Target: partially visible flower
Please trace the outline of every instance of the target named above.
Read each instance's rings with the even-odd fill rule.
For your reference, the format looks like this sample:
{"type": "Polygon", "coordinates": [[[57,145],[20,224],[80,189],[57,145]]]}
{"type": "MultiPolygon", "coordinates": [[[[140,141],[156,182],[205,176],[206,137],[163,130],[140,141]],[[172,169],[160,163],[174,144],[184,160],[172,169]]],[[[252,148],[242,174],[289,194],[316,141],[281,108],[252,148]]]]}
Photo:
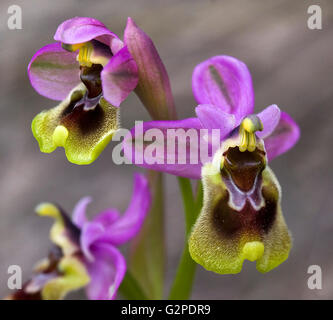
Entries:
{"type": "Polygon", "coordinates": [[[150,193],[147,180],[142,174],[135,174],[134,187],[132,198],[126,212],[122,215],[115,209],[109,209],[97,215],[91,222],[86,219],[86,207],[91,200],[87,197],[79,201],[73,212],[73,222],[59,206],[49,203],[42,203],[35,209],[40,216],[49,216],[57,220],[50,231],[50,237],[55,245],[49,254],[48,258],[38,264],[32,277],[21,289],[11,295],[7,299],[21,300],[50,299],[55,300],[64,298],[68,292],[84,287],[90,300],[103,300],[114,299],[118,289],[126,272],[126,263],[125,259],[117,247],[127,242],[139,232],[151,202],[150,193]]]}
{"type": "Polygon", "coordinates": [[[39,144],[40,150],[47,153],[53,152],[58,146],[64,147],[68,161],[78,164],[88,164],[94,161],[110,141],[119,126],[119,113],[117,108],[138,85],[136,92],[150,113],[155,117],[163,117],[174,111],[172,96],[167,73],[154,45],[149,37],[129,18],[125,34],[125,42],[121,41],[117,36],[96,19],[83,17],[75,17],[64,22],[59,26],[54,36],[55,42],[40,49],[33,57],[28,66],[28,73],[32,85],[38,93],[50,99],[63,101],[56,107],[42,112],[35,117],[32,124],[32,131],[39,144]]]}
{"type": "MultiPolygon", "coordinates": [[[[220,130],[218,145],[230,136],[233,131],[238,127],[243,119],[253,113],[254,107],[254,96],[251,77],[247,67],[244,63],[232,57],[226,56],[218,56],[209,59],[198,65],[193,72],[192,85],[194,96],[200,104],[194,109],[198,117],[172,121],[149,121],[143,123],[143,134],[152,129],[160,129],[164,137],[163,146],[163,158],[157,161],[154,153],[144,153],[151,144],[147,141],[142,141],[142,137],[136,137],[137,131],[141,134],[140,130],[132,129],[128,139],[124,140],[124,148],[125,154],[133,163],[143,167],[165,172],[179,176],[195,179],[201,179],[201,169],[204,164],[202,154],[205,150],[200,151],[200,146],[206,145],[199,140],[204,138],[211,143],[213,139],[209,138],[214,128],[220,130]],[[186,133],[190,129],[196,131],[197,140],[195,146],[189,146],[186,140],[178,141],[178,145],[173,149],[165,148],[168,144],[168,129],[181,130],[186,133]],[[194,153],[199,161],[196,165],[188,162],[194,153]],[[201,129],[208,129],[208,138],[200,133],[201,129]],[[183,154],[178,154],[185,151],[186,161],[183,161],[183,154]],[[175,159],[175,164],[169,163],[170,158],[175,159]],[[137,163],[135,159],[143,159],[143,163],[137,163]]],[[[263,130],[255,134],[264,140],[266,153],[269,161],[293,147],[299,138],[299,127],[287,113],[283,112],[274,104],[257,114],[263,125],[263,130]]],[[[212,157],[212,152],[207,156],[212,157]]]]}

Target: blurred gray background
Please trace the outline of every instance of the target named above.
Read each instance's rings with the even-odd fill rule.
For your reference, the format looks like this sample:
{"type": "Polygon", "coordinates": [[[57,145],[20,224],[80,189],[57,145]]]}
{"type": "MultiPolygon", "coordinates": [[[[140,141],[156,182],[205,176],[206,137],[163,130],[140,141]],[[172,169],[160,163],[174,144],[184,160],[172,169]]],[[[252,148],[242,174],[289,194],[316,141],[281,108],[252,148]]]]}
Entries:
{"type": "MultiPolygon", "coordinates": [[[[195,104],[191,89],[191,73],[196,64],[214,55],[225,54],[234,56],[244,61],[252,73],[256,98],[256,112],[275,102],[301,125],[302,138],[294,149],[273,161],[271,165],[280,181],[283,192],[282,204],[285,217],[294,239],[294,246],[289,259],[279,267],[265,275],[256,272],[254,263],[245,263],[243,270],[239,275],[216,275],[199,267],[193,292],[194,299],[333,299],[333,285],[332,235],[333,229],[332,163],[333,111],[332,105],[333,43],[333,1],[275,0],[201,0],[195,1],[177,0],[112,0],[102,1],[68,0],[64,1],[24,0],[9,1],[2,0],[0,6],[0,186],[0,295],[7,295],[7,266],[13,264],[21,265],[26,279],[35,262],[46,254],[50,244],[48,237],[51,221],[37,217],[32,209],[41,201],[56,201],[70,212],[81,196],[90,195],[95,199],[89,208],[91,215],[111,206],[124,210],[128,204],[132,186],[132,173],[139,169],[131,166],[116,166],[111,162],[112,142],[96,162],[89,166],[79,166],[68,163],[62,148],[49,155],[40,153],[30,129],[31,119],[43,109],[54,106],[54,102],[38,95],[30,85],[26,71],[30,59],[39,48],[53,41],[53,35],[57,27],[63,20],[76,16],[91,16],[102,21],[114,32],[122,36],[127,17],[131,16],[153,39],[169,72],[179,117],[193,116],[195,104]],[[13,4],[21,5],[23,12],[23,30],[10,31],[7,27],[7,8],[13,4]],[[323,30],[309,30],[307,26],[307,7],[312,4],[320,4],[323,12],[323,30]],[[323,290],[312,291],[307,288],[308,266],[313,264],[320,265],[323,273],[323,290]]],[[[183,215],[176,177],[168,176],[166,180],[167,206],[166,227],[168,256],[167,283],[171,283],[183,245],[183,215]]],[[[133,93],[121,107],[123,127],[131,128],[135,120],[149,120],[148,114],[133,93]]]]}

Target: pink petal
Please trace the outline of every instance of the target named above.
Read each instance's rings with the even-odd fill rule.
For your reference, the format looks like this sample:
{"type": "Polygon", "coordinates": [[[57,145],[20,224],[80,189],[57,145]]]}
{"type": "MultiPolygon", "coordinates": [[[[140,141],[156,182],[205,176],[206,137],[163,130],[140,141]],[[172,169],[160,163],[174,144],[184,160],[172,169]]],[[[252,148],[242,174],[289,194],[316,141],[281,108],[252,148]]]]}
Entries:
{"type": "Polygon", "coordinates": [[[196,107],[196,113],[201,123],[204,128],[213,129],[220,129],[220,135],[221,139],[231,132],[234,129],[236,124],[234,115],[226,113],[219,108],[213,105],[205,104],[204,105],[200,105],[196,107]]]}
{"type": "Polygon", "coordinates": [[[128,50],[126,46],[121,49],[113,56],[109,62],[104,68],[101,74],[102,83],[103,87],[103,93],[106,100],[113,105],[118,107],[136,87],[138,82],[138,75],[137,68],[136,64],[128,50]]]}
{"type": "Polygon", "coordinates": [[[274,105],[269,106],[259,113],[257,115],[260,119],[263,125],[263,130],[261,131],[256,132],[257,136],[263,139],[270,135],[275,129],[278,124],[280,120],[281,111],[280,110],[278,106],[274,104],[274,105]]]}
{"type": "Polygon", "coordinates": [[[120,245],[128,241],[132,238],[138,233],[142,226],[144,220],[149,210],[151,203],[151,196],[148,181],[144,175],[136,173],[134,177],[134,188],[132,194],[132,198],[130,203],[125,213],[105,230],[104,236],[100,240],[109,242],[114,245],[120,245]]]}
{"type": "Polygon", "coordinates": [[[77,203],[73,211],[72,222],[73,220],[74,224],[80,228],[82,228],[84,224],[88,222],[88,220],[86,217],[86,208],[88,204],[92,201],[91,197],[84,197],[77,203]]]}
{"type": "Polygon", "coordinates": [[[87,295],[90,300],[110,300],[115,299],[117,291],[123,279],[126,272],[126,262],[123,256],[118,249],[109,244],[103,243],[96,243],[90,248],[94,258],[94,262],[86,262],[86,263],[91,280],[86,289],[87,295]]]}
{"type": "Polygon", "coordinates": [[[198,118],[190,118],[188,119],[173,121],[152,121],[137,124],[125,138],[123,143],[124,153],[126,157],[138,166],[154,170],[165,172],[176,175],[195,179],[199,179],[201,175],[201,170],[202,164],[200,154],[200,134],[199,129],[203,128],[198,118]],[[170,143],[171,140],[169,134],[179,137],[185,137],[182,139],[172,138],[174,145],[170,143]],[[193,137],[191,147],[186,139],[186,135],[193,137]],[[178,128],[183,132],[177,131],[178,128]],[[148,143],[149,139],[152,143],[148,143]]]}
{"type": "Polygon", "coordinates": [[[102,225],[105,228],[107,228],[115,222],[120,216],[120,214],[118,210],[114,209],[108,209],[106,210],[94,217],[93,221],[98,223],[102,225]]]}
{"type": "Polygon", "coordinates": [[[104,227],[101,224],[92,222],[89,222],[84,224],[81,230],[80,243],[81,249],[84,254],[86,259],[91,262],[94,261],[94,257],[91,251],[93,244],[97,242],[97,240],[101,238],[105,231],[104,227]]]}
{"type": "Polygon", "coordinates": [[[268,160],[270,161],[279,155],[287,151],[293,147],[299,139],[300,135],[300,130],[298,126],[294,120],[285,112],[281,112],[281,115],[279,123],[271,135],[264,139],[268,160]]]}
{"type": "Polygon", "coordinates": [[[244,63],[230,56],[215,56],[201,63],[195,67],[192,78],[192,89],[196,99],[199,104],[212,104],[217,106],[227,113],[234,114],[237,120],[238,120],[247,115],[253,113],[254,103],[254,95],[251,76],[247,67],[244,63]]]}
{"type": "Polygon", "coordinates": [[[63,43],[69,44],[73,44],[82,43],[95,39],[100,41],[107,45],[111,46],[111,41],[114,37],[118,38],[115,34],[108,29],[104,24],[97,20],[92,18],[86,17],[77,17],[67,20],[60,24],[54,36],[54,39],[63,43]]]}
{"type": "Polygon", "coordinates": [[[80,82],[80,71],[78,62],[76,60],[76,53],[68,52],[61,48],[61,43],[54,43],[45,46],[36,52],[36,53],[31,60],[28,67],[28,73],[31,84],[38,93],[48,98],[55,100],[64,100],[72,89],[76,87],[80,82]]]}

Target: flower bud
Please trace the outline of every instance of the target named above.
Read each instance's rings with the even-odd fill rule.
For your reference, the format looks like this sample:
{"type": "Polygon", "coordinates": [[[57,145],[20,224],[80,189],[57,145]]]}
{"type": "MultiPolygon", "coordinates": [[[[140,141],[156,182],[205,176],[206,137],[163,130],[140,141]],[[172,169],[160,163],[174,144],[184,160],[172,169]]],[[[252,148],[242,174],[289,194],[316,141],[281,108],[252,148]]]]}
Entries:
{"type": "Polygon", "coordinates": [[[124,35],[124,41],[128,48],[138,67],[139,81],[135,91],[153,119],[156,120],[169,120],[177,118],[170,84],[167,72],[163,63],[152,41],[134,22],[131,18],[128,18],[127,24],[124,35]]]}

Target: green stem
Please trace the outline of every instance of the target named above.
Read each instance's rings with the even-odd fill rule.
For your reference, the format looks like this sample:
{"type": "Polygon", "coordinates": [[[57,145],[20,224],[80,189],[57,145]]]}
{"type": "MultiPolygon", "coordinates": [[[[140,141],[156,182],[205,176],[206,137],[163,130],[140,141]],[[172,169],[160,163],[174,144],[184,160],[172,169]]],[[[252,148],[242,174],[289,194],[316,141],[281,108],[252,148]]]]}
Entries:
{"type": "Polygon", "coordinates": [[[180,190],[182,195],[184,209],[185,217],[185,223],[186,237],[188,236],[191,230],[191,228],[196,219],[195,214],[195,201],[193,195],[191,182],[190,180],[185,178],[180,177],[178,178],[180,190]]]}
{"type": "Polygon", "coordinates": [[[183,251],[182,256],[180,260],[175,278],[170,291],[169,298],[171,300],[184,300],[189,299],[191,294],[193,282],[195,275],[196,267],[196,263],[192,259],[189,253],[188,246],[188,238],[190,234],[192,226],[195,222],[202,205],[202,187],[199,181],[197,195],[196,199],[194,199],[192,190],[191,181],[188,179],[180,177],[178,180],[180,189],[182,195],[185,217],[185,242],[183,251]]]}

